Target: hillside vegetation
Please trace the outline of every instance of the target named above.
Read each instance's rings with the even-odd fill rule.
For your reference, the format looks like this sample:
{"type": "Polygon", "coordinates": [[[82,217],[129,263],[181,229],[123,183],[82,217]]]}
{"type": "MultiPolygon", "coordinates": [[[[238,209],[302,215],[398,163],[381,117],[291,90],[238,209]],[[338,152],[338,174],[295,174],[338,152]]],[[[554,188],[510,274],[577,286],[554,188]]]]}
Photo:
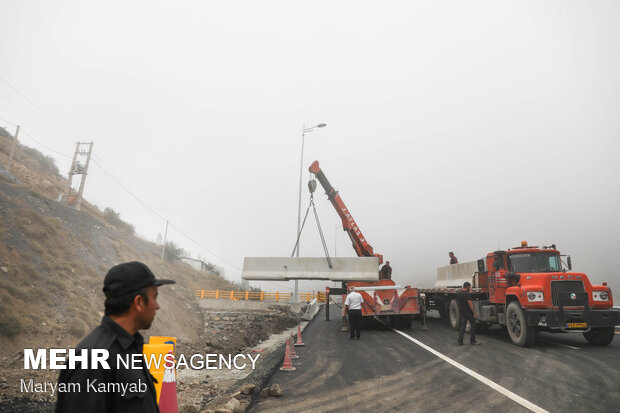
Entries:
{"type": "Polygon", "coordinates": [[[63,191],[66,179],[61,176],[52,159],[34,149],[19,145],[15,151],[11,169],[14,180],[5,172],[13,137],[0,127],[0,345],[3,353],[38,347],[72,347],[101,320],[103,310],[102,281],[108,269],[118,263],[135,260],[144,261],[158,277],[175,279],[177,284],[160,288],[160,309],[150,334],[174,335],[187,342],[197,340],[203,329],[203,319],[193,293],[195,289],[232,289],[234,285],[216,274],[197,271],[180,262],[164,262],[160,260],[161,248],[134,235],[133,226],[121,220],[108,209],[105,213],[83,199],[81,212],[56,201],[63,191]]]}

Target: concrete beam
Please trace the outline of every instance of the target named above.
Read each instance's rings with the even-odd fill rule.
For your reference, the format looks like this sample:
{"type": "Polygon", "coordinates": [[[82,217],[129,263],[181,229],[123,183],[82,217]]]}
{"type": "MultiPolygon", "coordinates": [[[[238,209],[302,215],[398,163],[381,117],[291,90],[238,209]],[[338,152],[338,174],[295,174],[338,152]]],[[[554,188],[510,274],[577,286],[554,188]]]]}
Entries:
{"type": "Polygon", "coordinates": [[[283,281],[299,279],[314,280],[349,281],[375,281],[379,279],[378,264],[378,258],[372,257],[344,258],[345,257],[331,258],[333,268],[329,268],[326,258],[322,257],[317,258],[313,257],[245,257],[242,275],[242,279],[251,280],[283,281]]]}

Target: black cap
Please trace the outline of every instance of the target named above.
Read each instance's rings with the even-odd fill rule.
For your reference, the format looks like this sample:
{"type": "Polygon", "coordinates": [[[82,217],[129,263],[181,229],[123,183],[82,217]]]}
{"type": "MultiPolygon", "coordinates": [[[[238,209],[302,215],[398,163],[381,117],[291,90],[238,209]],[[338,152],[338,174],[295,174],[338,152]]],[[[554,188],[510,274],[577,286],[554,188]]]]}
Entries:
{"type": "Polygon", "coordinates": [[[119,264],[111,268],[105,276],[103,291],[107,299],[121,297],[140,290],[150,286],[159,286],[167,284],[174,284],[175,280],[160,279],[156,279],[151,270],[143,263],[134,261],[126,263],[119,264]]]}

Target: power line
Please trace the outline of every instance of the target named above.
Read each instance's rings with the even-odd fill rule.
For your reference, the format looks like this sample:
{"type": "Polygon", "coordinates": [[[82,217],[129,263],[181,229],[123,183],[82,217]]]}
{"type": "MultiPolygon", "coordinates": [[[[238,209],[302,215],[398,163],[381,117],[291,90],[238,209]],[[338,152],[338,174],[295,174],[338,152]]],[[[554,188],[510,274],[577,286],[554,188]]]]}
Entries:
{"type": "MultiPolygon", "coordinates": [[[[72,157],[66,154],[60,152],[51,147],[44,144],[33,136],[33,135],[27,132],[23,129],[21,129],[22,136],[23,135],[27,136],[31,139],[36,143],[42,147],[61,156],[68,158],[68,159],[72,159],[72,157]]],[[[12,126],[17,127],[17,124],[14,123],[4,119],[0,118],[0,122],[1,121],[12,126]]]]}
{"type": "Polygon", "coordinates": [[[99,166],[103,172],[107,175],[117,184],[137,201],[144,207],[156,216],[164,221],[168,220],[162,216],[141,200],[130,190],[126,187],[117,179],[109,172],[107,170],[101,163],[101,162],[97,157],[93,155],[93,162],[99,166]]]}
{"type": "Polygon", "coordinates": [[[0,75],[0,80],[6,84],[20,96],[28,102],[38,110],[49,119],[53,121],[58,125],[63,128],[65,132],[73,133],[71,129],[55,118],[50,115],[45,111],[38,105],[33,101],[27,97],[0,75]]]}
{"type": "MultiPolygon", "coordinates": [[[[133,192],[126,187],[117,179],[103,167],[100,160],[95,156],[93,156],[94,163],[98,165],[108,176],[137,201],[144,207],[156,216],[164,221],[167,221],[167,219],[158,213],[152,208],[144,202],[137,197],[133,192]]],[[[243,270],[241,268],[215,253],[210,250],[191,237],[174,224],[170,222],[170,226],[177,230],[179,233],[198,246],[208,253],[231,266],[239,270],[243,270]]]]}
{"type": "Polygon", "coordinates": [[[216,254],[205,247],[185,233],[179,228],[173,224],[171,223],[170,222],[170,226],[174,228],[181,234],[198,246],[203,249],[210,254],[224,262],[239,270],[243,270],[241,268],[225,259],[216,254]]]}
{"type": "Polygon", "coordinates": [[[46,128],[50,128],[56,131],[60,131],[60,136],[69,138],[65,131],[63,131],[55,125],[48,121],[36,111],[32,110],[32,108],[26,106],[22,106],[22,102],[18,103],[14,101],[14,100],[0,94],[0,98],[4,99],[10,105],[27,115],[28,118],[32,119],[41,124],[46,128]]]}
{"type": "Polygon", "coordinates": [[[18,126],[17,125],[7,120],[0,118],[0,122],[1,121],[5,123],[14,127],[18,126]]]}
{"type": "MultiPolygon", "coordinates": [[[[108,171],[102,164],[99,158],[93,155],[93,162],[99,166],[103,172],[145,208],[157,217],[163,220],[167,220],[139,198],[108,171]]],[[[236,265],[210,250],[191,237],[174,224],[169,224],[174,228],[182,235],[211,255],[226,263],[236,269],[242,271],[242,269],[236,265]]],[[[71,132],[71,130],[62,123],[50,115],[29,98],[24,95],[1,76],[0,79],[23,98],[35,107],[39,111],[50,119],[55,122],[67,131],[71,132]]],[[[44,144],[29,133],[22,130],[23,135],[27,136],[42,147],[60,156],[70,159],[72,159],[71,156],[60,152],[49,146],[44,144]]],[[[9,121],[2,119],[0,119],[2,121],[13,126],[17,126],[17,125],[9,121]]]]}
{"type": "Polygon", "coordinates": [[[22,134],[27,136],[33,140],[35,142],[41,146],[63,157],[70,159],[72,159],[72,157],[66,154],[59,152],[52,148],[42,143],[33,136],[30,134],[22,130],[22,134]]]}
{"type": "MultiPolygon", "coordinates": [[[[150,212],[163,221],[167,221],[168,220],[139,198],[129,189],[124,185],[105,168],[99,158],[95,155],[93,155],[93,162],[111,179],[132,197],[140,204],[150,212]]],[[[178,231],[182,235],[208,253],[231,266],[241,271],[242,269],[236,265],[210,250],[191,237],[175,225],[171,223],[170,225],[178,231]]],[[[8,85],[39,110],[51,119],[56,121],[60,125],[64,127],[64,125],[50,116],[33,102],[27,98],[0,76],[0,79],[8,85]]],[[[54,149],[42,143],[31,135],[32,134],[22,132],[27,136],[43,147],[61,156],[72,159],[72,157],[57,151],[54,149]]],[[[4,121],[10,124],[12,122],[4,121]]]]}

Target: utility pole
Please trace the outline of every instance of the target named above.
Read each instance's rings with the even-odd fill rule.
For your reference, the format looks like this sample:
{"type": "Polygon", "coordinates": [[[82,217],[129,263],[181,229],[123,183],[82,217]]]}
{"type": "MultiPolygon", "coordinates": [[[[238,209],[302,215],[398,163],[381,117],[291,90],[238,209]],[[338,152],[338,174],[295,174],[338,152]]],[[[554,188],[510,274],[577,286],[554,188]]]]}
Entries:
{"type": "Polygon", "coordinates": [[[161,259],[162,261],[164,260],[164,256],[166,245],[168,226],[169,222],[167,219],[166,223],[166,227],[163,242],[161,259]]]}
{"type": "Polygon", "coordinates": [[[15,135],[12,143],[8,162],[7,171],[8,172],[10,172],[10,170],[14,153],[14,151],[18,138],[20,127],[18,124],[17,127],[15,135]]]}
{"type": "Polygon", "coordinates": [[[76,148],[68,176],[64,194],[60,198],[61,202],[73,206],[76,210],[80,210],[80,206],[82,198],[87,173],[93,145],[93,142],[86,143],[80,142],[76,142],[76,148]],[[74,195],[74,191],[72,187],[72,182],[74,175],[81,175],[81,179],[78,191],[74,195]]]}

